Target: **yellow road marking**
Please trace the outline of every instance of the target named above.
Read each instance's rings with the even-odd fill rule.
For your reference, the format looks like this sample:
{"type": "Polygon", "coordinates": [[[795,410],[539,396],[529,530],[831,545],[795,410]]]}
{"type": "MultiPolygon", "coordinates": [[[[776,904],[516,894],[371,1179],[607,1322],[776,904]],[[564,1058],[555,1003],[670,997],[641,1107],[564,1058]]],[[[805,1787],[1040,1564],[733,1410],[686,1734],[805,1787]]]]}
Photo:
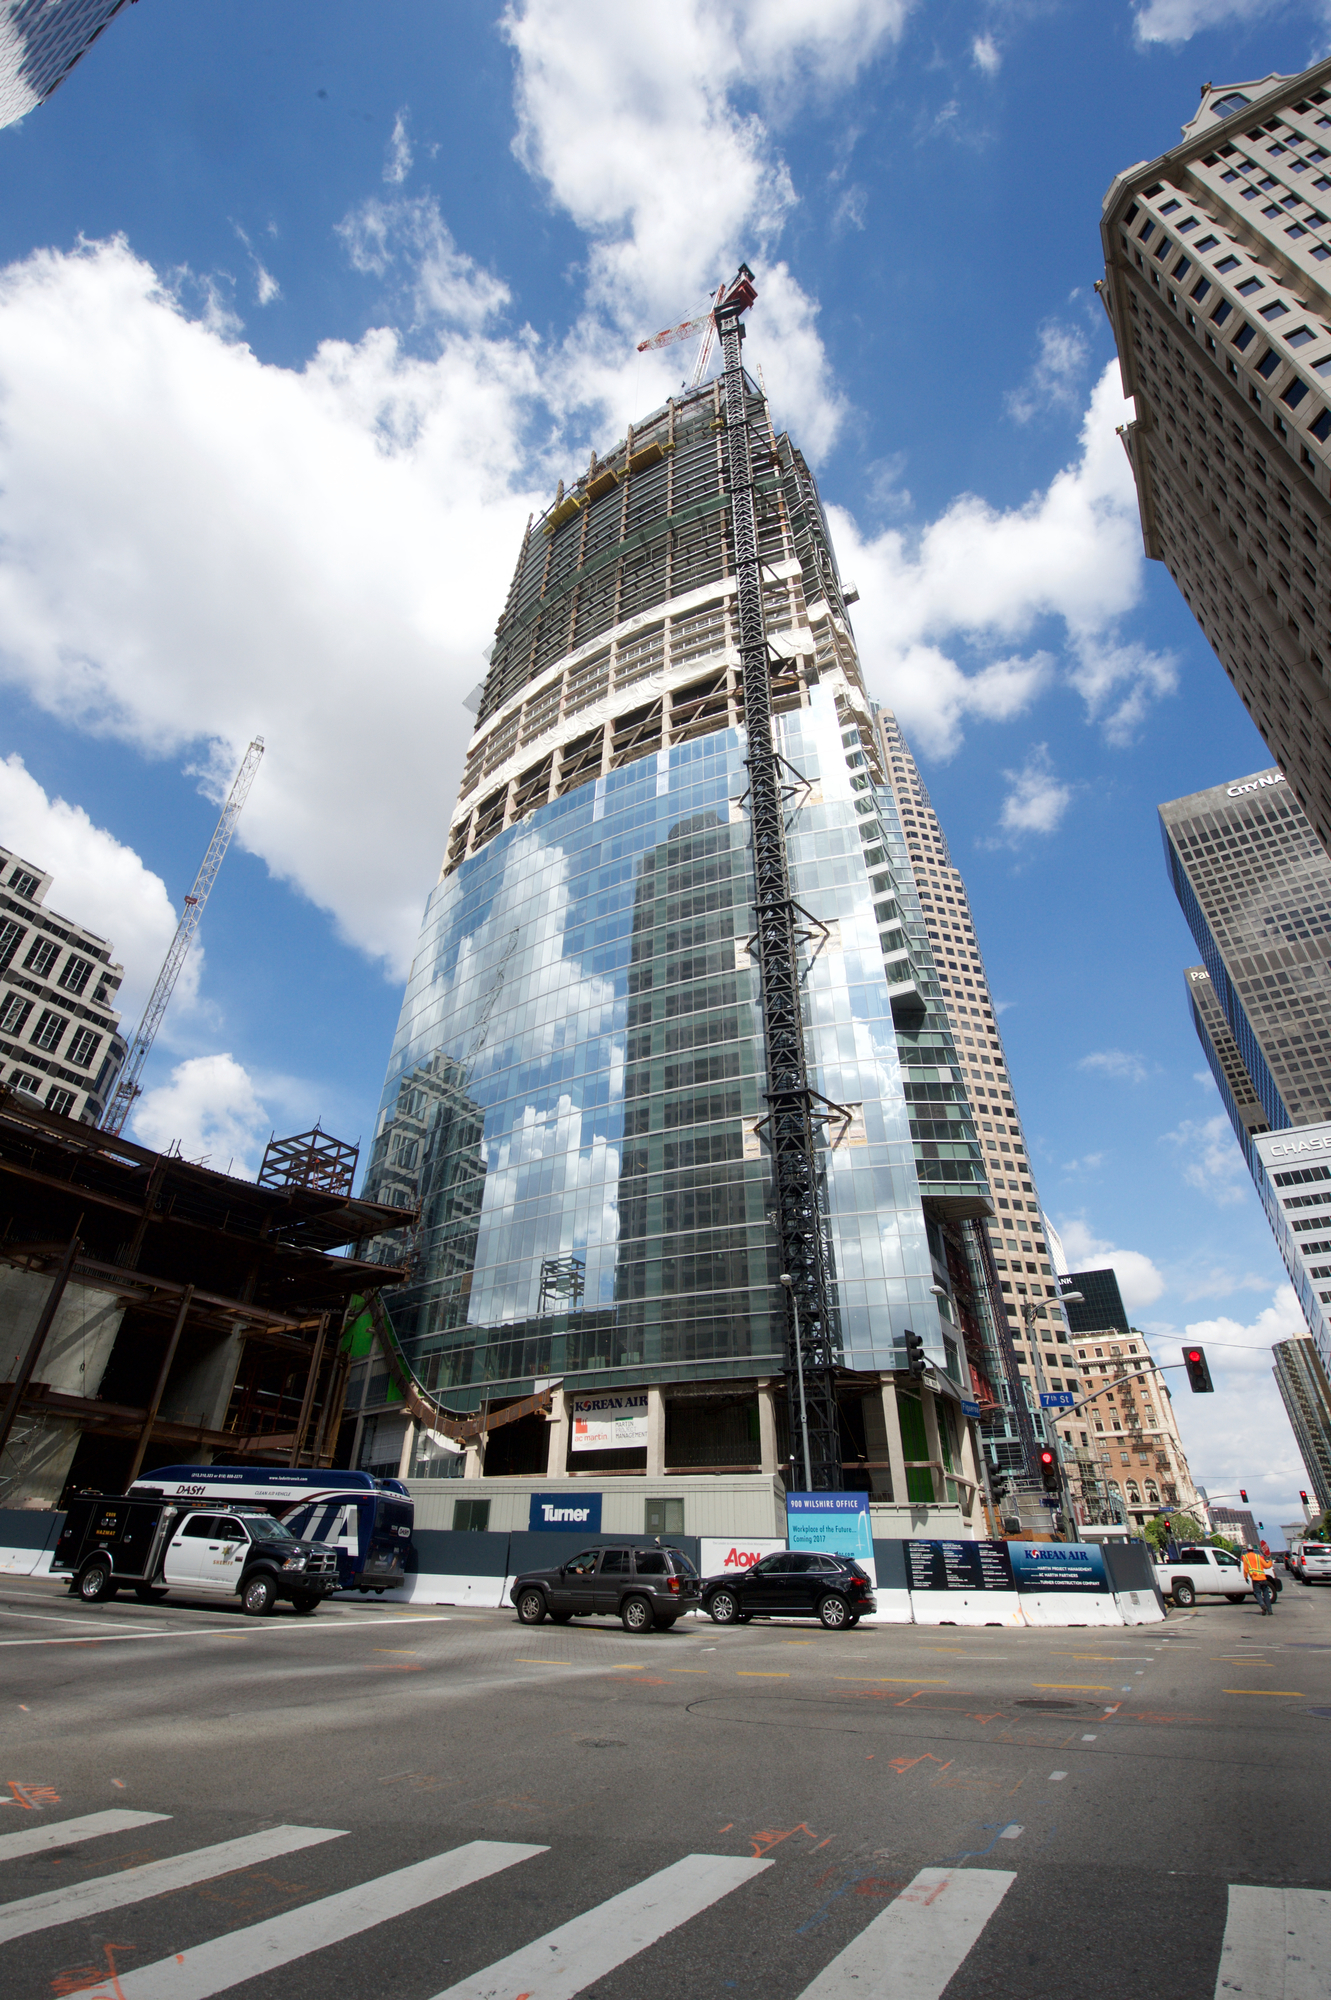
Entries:
{"type": "Polygon", "coordinates": [[[857,1676],[833,1676],[834,1681],[847,1682],[866,1682],[874,1684],[902,1684],[916,1686],[944,1686],[949,1684],[948,1680],[925,1680],[919,1677],[879,1677],[857,1676]]]}
{"type": "Polygon", "coordinates": [[[737,1677],[786,1678],[791,1676],[786,1673],[764,1672],[745,1670],[737,1670],[737,1677]]]}
{"type": "Polygon", "coordinates": [[[1225,1694],[1243,1695],[1248,1694],[1286,1698],[1307,1698],[1302,1691],[1270,1690],[1221,1689],[1225,1694]]]}
{"type": "Polygon", "coordinates": [[[610,1670],[615,1671],[645,1671],[645,1664],[636,1662],[634,1663],[614,1663],[610,1670]]]}

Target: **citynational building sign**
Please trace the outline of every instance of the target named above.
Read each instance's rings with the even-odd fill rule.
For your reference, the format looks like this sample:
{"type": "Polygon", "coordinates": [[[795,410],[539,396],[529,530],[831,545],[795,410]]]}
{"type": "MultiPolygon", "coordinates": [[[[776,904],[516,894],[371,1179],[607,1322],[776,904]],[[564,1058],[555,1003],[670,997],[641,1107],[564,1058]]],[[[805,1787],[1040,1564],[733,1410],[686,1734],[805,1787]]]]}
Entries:
{"type": "Polygon", "coordinates": [[[1279,1248],[1324,1367],[1331,1368],[1331,1122],[1254,1136],[1251,1142],[1255,1162],[1254,1177],[1279,1248]]]}

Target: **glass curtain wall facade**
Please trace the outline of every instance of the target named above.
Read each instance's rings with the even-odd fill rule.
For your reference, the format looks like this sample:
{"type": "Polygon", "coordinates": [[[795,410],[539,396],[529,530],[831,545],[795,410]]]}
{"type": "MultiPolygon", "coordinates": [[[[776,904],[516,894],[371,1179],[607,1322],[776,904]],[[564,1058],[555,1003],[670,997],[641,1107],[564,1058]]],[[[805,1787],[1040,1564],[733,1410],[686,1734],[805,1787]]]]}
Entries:
{"type": "Polygon", "coordinates": [[[1267,770],[1163,805],[1160,814],[1169,877],[1204,963],[1186,972],[1192,1020],[1314,1340],[1324,1357],[1331,1357],[1331,1264],[1316,1261],[1331,1252],[1331,1216],[1288,1212],[1331,1208],[1331,1170],[1321,1163],[1331,1138],[1331,977],[1326,953],[1331,934],[1331,861],[1280,770],[1267,770]],[[1325,1201],[1315,1184],[1328,1183],[1325,1201]]]}
{"type": "Polygon", "coordinates": [[[1276,1344],[1273,1350],[1275,1362],[1274,1374],[1320,1511],[1331,1511],[1331,1380],[1314,1343],[1309,1339],[1296,1339],[1276,1344]]]}
{"type": "MultiPolygon", "coordinates": [[[[718,394],[711,384],[655,412],[528,527],[491,658],[438,884],[430,896],[386,1079],[365,1191],[421,1214],[383,1253],[411,1258],[411,1279],[385,1301],[417,1377],[457,1409],[518,1398],[553,1377],[570,1393],[667,1387],[667,1456],[760,1468],[757,1411],[727,1414],[721,1384],[743,1399],[784,1370],[784,1327],[763,1123],[765,1058],[753,922],[743,703],[718,394]],[[717,1411],[717,1439],[704,1438],[703,1408],[717,1411]]],[[[984,1166],[814,481],[792,440],[771,430],[765,401],[750,384],[777,746],[791,773],[787,833],[792,888],[804,915],[803,968],[811,1081],[829,1104],[821,1151],[822,1189],[838,1316],[846,1482],[901,1500],[974,1496],[980,1476],[960,1404],[970,1397],[962,1311],[995,1313],[981,1262],[963,1246],[960,1224],[991,1212],[984,1166]],[[941,1379],[894,1479],[878,1433],[907,1328],[919,1333],[941,1379]]]]}

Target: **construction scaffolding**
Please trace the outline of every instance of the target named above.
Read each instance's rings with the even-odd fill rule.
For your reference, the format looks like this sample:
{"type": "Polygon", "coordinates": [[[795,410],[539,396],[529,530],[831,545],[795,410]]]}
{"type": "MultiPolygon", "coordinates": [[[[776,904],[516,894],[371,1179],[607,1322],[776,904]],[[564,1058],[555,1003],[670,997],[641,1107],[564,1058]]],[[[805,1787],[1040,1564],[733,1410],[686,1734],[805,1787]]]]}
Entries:
{"type": "Polygon", "coordinates": [[[204,1454],[288,1464],[331,1464],[336,1454],[349,1366],[339,1339],[349,1300],[401,1273],[341,1252],[401,1221],[403,1213],[304,1183],[260,1187],[46,1112],[24,1095],[0,1088],[0,1499],[11,1505],[57,1506],[67,1489],[91,1484],[115,1491],[152,1462],[204,1454]]]}
{"type": "Polygon", "coordinates": [[[324,1133],[317,1123],[311,1131],[283,1139],[270,1138],[257,1177],[259,1187],[299,1187],[315,1189],[338,1195],[349,1195],[353,1186],[360,1147],[342,1142],[324,1133]]]}

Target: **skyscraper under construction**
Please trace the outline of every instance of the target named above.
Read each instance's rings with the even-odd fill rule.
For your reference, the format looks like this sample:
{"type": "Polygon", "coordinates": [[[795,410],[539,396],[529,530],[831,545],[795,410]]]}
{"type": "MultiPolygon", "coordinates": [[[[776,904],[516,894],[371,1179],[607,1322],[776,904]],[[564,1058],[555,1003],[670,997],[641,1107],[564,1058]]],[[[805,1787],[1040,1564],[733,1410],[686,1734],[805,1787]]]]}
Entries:
{"type": "Polygon", "coordinates": [[[987,1174],[835,561],[814,477],[739,362],[740,313],[752,290],[717,309],[724,373],[649,415],[529,523],[491,654],[438,883],[429,900],[386,1080],[365,1191],[420,1214],[402,1232],[413,1276],[385,1300],[411,1374],[442,1406],[495,1416],[534,1394],[550,1407],[500,1426],[461,1460],[365,1387],[358,1462],[428,1478],[462,1471],[459,1521],[526,1526],[525,1493],[573,1478],[607,1484],[626,1527],[773,1533],[781,1486],[852,1487],[932,1532],[985,1532],[976,1419],[1018,1393],[984,1221],[993,1213],[987,1174]],[[912,1373],[908,1333],[924,1343],[912,1373]]]}

